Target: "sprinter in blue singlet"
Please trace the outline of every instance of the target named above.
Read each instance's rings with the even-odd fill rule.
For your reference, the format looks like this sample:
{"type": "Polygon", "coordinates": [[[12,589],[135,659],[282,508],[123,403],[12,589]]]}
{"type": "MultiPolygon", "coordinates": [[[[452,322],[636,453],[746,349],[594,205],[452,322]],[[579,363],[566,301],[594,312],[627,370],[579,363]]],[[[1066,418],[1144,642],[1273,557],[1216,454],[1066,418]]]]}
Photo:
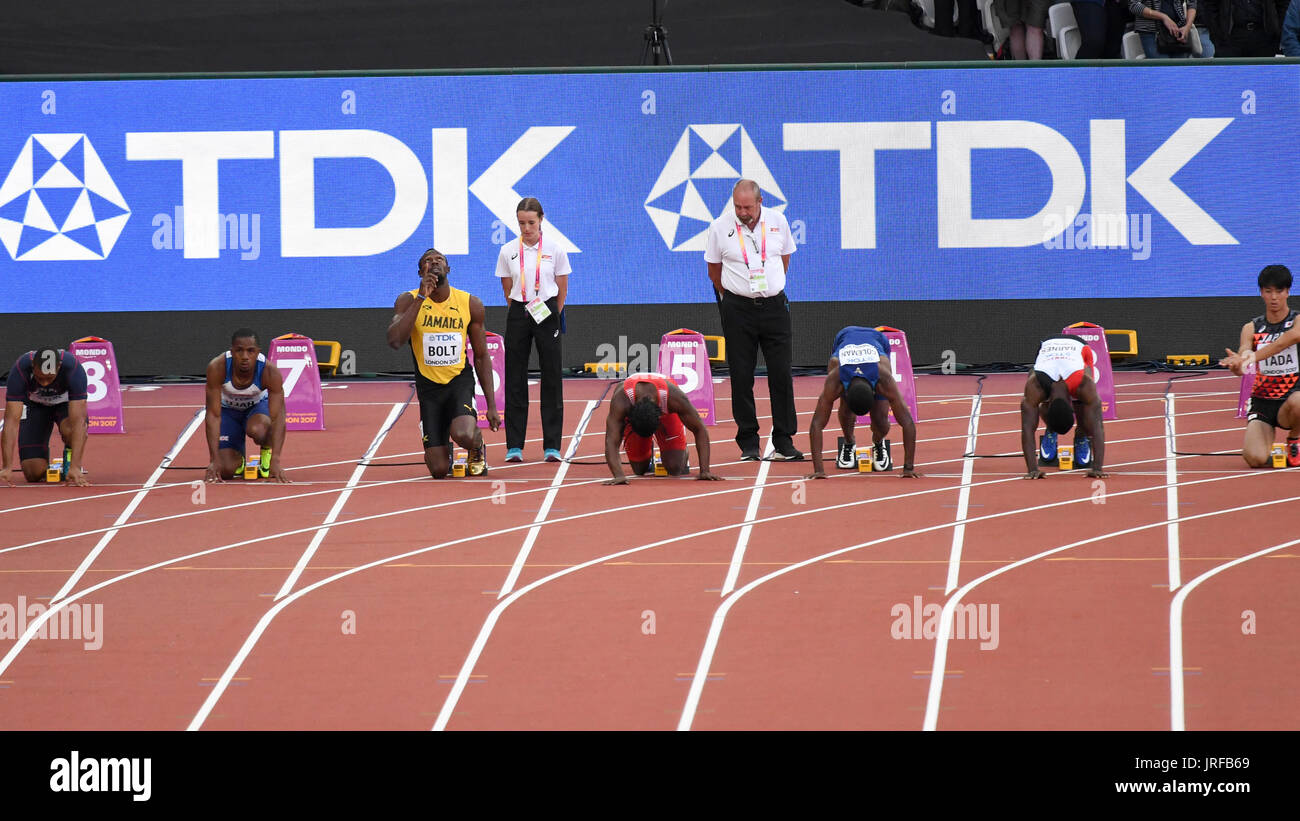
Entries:
{"type": "Polygon", "coordinates": [[[914,468],[915,444],[915,423],[894,379],[889,359],[889,342],[879,330],[860,326],[847,326],[837,334],[829,362],[827,375],[809,431],[814,471],[809,478],[826,478],[822,465],[822,433],[837,399],[841,399],[838,414],[843,434],[837,450],[837,468],[848,469],[854,468],[855,432],[857,416],[870,415],[873,443],[873,461],[875,470],[891,470],[892,462],[884,444],[889,428],[889,413],[891,409],[903,432],[905,452],[904,478],[920,477],[914,468]]]}

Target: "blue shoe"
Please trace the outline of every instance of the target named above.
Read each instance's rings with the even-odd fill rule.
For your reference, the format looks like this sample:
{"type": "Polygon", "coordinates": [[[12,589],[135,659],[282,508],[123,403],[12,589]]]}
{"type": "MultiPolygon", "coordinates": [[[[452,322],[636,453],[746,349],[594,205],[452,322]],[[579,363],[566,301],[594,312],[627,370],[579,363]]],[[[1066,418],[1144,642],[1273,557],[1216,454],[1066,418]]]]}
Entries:
{"type": "Polygon", "coordinates": [[[1057,460],[1057,434],[1053,431],[1046,431],[1040,440],[1039,458],[1042,463],[1055,463],[1057,460]]]}
{"type": "Polygon", "coordinates": [[[504,461],[518,463],[523,461],[522,452],[522,448],[508,448],[504,461]]]}
{"type": "Polygon", "coordinates": [[[544,453],[544,460],[547,462],[562,462],[562,457],[560,451],[556,449],[546,449],[544,453]]]}
{"type": "Polygon", "coordinates": [[[1091,462],[1091,447],[1090,438],[1086,436],[1075,436],[1075,460],[1077,465],[1081,467],[1088,466],[1091,462]]]}

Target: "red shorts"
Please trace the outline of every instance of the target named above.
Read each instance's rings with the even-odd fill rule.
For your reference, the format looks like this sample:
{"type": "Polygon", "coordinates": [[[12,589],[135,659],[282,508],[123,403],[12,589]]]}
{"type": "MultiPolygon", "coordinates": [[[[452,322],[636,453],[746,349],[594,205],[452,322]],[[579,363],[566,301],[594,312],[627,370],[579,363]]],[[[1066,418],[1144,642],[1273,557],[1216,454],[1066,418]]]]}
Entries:
{"type": "MultiPolygon", "coordinates": [[[[676,413],[661,416],[660,424],[653,437],[662,452],[671,451],[683,451],[687,448],[682,421],[676,413]]],[[[649,462],[652,457],[652,444],[650,438],[640,436],[632,431],[630,424],[625,423],[624,438],[624,450],[630,462],[649,462]]]]}

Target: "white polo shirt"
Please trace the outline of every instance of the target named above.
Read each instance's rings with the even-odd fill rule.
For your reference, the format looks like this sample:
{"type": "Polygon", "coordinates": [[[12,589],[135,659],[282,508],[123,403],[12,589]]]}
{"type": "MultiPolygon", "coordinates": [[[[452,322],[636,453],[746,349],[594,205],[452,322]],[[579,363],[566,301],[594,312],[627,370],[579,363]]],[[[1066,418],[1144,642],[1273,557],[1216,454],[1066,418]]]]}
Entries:
{"type": "Polygon", "coordinates": [[[724,214],[712,223],[706,238],[705,261],[709,263],[722,263],[721,283],[724,289],[747,298],[774,296],[784,290],[786,277],[782,256],[793,253],[796,249],[787,220],[783,214],[763,207],[752,231],[737,221],[733,209],[729,208],[724,214]],[[767,288],[759,291],[751,291],[749,269],[766,271],[767,288]],[[766,235],[766,247],[764,256],[764,235],[766,235]]]}
{"type": "MultiPolygon", "coordinates": [[[[523,245],[523,274],[526,279],[528,299],[532,299],[537,293],[538,256],[540,247],[540,293],[544,301],[559,295],[559,290],[554,278],[569,275],[571,271],[566,251],[548,239],[543,231],[538,246],[523,245]]],[[[498,258],[496,274],[499,278],[513,278],[513,284],[510,294],[511,301],[526,302],[522,294],[520,275],[520,249],[522,242],[519,237],[502,246],[498,258]]]]}

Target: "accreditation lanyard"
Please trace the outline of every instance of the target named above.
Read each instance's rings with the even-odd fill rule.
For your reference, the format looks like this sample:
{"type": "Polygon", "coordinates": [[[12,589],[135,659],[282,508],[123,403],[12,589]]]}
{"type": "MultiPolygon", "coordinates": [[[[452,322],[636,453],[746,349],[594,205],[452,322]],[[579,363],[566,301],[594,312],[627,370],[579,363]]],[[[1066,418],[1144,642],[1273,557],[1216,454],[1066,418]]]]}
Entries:
{"type": "Polygon", "coordinates": [[[765,220],[760,225],[761,242],[760,261],[760,269],[756,270],[751,267],[749,258],[742,233],[742,225],[737,223],[736,232],[744,263],[748,272],[751,292],[759,292],[767,289],[766,274],[766,239],[765,220]]]}
{"type": "Polygon", "coordinates": [[[524,301],[526,309],[535,322],[540,323],[550,316],[550,311],[540,296],[540,273],[542,253],[542,238],[540,231],[536,248],[536,259],[534,297],[530,300],[527,295],[526,280],[524,265],[524,242],[520,237],[519,256],[521,295],[524,301]]]}
{"type": "MultiPolygon", "coordinates": [[[[527,295],[526,279],[524,267],[524,244],[521,236],[520,243],[519,258],[521,297],[525,303],[530,301],[527,295]]],[[[535,285],[534,291],[536,296],[540,296],[540,272],[542,252],[542,236],[540,231],[539,233],[536,250],[535,285]]]]}

